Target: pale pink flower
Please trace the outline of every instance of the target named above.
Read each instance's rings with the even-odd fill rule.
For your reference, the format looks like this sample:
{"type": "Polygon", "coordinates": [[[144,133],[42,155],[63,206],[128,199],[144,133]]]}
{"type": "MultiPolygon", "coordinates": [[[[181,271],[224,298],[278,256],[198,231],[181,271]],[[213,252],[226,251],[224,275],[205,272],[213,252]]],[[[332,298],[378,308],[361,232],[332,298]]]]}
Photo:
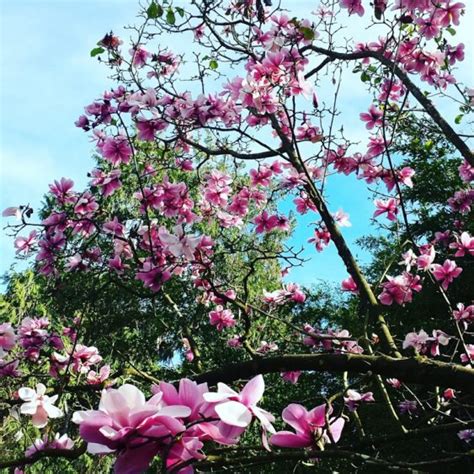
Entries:
{"type": "Polygon", "coordinates": [[[463,257],[467,254],[468,255],[474,256],[474,237],[471,237],[468,232],[464,232],[458,237],[456,237],[456,241],[450,244],[449,248],[456,250],[455,257],[463,257]]]}
{"type": "Polygon", "coordinates": [[[33,444],[26,449],[25,454],[26,457],[30,457],[36,454],[38,451],[54,449],[69,450],[73,449],[74,445],[74,441],[69,438],[67,434],[63,434],[61,437],[59,433],[56,433],[54,439],[50,441],[49,439],[49,435],[46,433],[42,439],[36,439],[33,444]]]}
{"type": "Polygon", "coordinates": [[[257,405],[263,395],[265,388],[264,380],[262,375],[258,375],[250,380],[245,386],[239,394],[224,383],[218,383],[218,389],[217,393],[205,393],[203,396],[205,401],[215,404],[215,410],[221,420],[228,425],[244,428],[250,424],[254,416],[259,420],[264,430],[273,433],[275,432],[272,423],[274,419],[273,415],[259,407],[257,405]]]}
{"type": "Polygon", "coordinates": [[[356,410],[361,403],[368,402],[374,402],[373,392],[368,392],[361,394],[355,390],[349,389],[344,397],[344,402],[348,409],[352,412],[356,410]]]}
{"type": "Polygon", "coordinates": [[[398,210],[398,200],[394,198],[390,198],[387,200],[375,199],[374,203],[377,208],[373,215],[374,218],[382,214],[387,214],[387,218],[392,221],[396,221],[398,210]]]}
{"type": "Polygon", "coordinates": [[[39,428],[46,426],[48,422],[48,418],[58,418],[63,416],[63,411],[54,405],[59,395],[55,395],[51,397],[46,395],[46,386],[40,383],[36,385],[36,390],[26,387],[20,388],[18,392],[19,398],[26,402],[20,406],[20,413],[32,416],[32,421],[33,425],[39,428]]]}
{"type": "Polygon", "coordinates": [[[0,326],[0,359],[6,356],[6,351],[9,351],[15,346],[17,337],[11,323],[2,323],[0,326]]]}
{"type": "Polygon", "coordinates": [[[92,370],[88,371],[86,379],[88,384],[93,385],[100,384],[104,382],[109,378],[111,369],[109,365],[105,365],[100,368],[99,372],[92,370]]]}

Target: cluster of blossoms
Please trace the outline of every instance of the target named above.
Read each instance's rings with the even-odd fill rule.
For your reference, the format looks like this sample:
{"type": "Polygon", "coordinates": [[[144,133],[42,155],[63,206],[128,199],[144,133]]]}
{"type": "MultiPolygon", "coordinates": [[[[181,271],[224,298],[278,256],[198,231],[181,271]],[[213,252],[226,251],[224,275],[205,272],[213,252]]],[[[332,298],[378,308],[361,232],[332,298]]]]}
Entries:
{"type": "Polygon", "coordinates": [[[283,420],[295,429],[296,433],[282,431],[277,433],[273,426],[274,416],[258,406],[264,392],[264,378],[260,375],[250,380],[239,393],[222,383],[218,384],[217,392],[210,392],[206,383],[198,384],[187,379],[181,379],[178,390],[174,385],[164,382],[152,387],[152,397],[146,401],[145,395],[133,385],[126,384],[117,389],[103,390],[98,410],[74,412],[73,421],[79,425],[80,436],[88,443],[88,452],[95,454],[116,453],[115,472],[144,472],[156,455],[165,456],[167,469],[182,473],[193,472],[190,461],[198,461],[206,457],[202,450],[205,442],[210,441],[225,445],[235,445],[254,419],[259,420],[264,444],[268,450],[270,445],[295,448],[308,447],[323,449],[325,443],[338,442],[344,425],[344,418],[331,418],[332,409],[323,404],[308,412],[302,405],[291,404],[283,410],[283,420]],[[271,439],[267,440],[267,433],[272,433],[271,439]]]}
{"type": "MultiPolygon", "coordinates": [[[[72,374],[85,375],[88,384],[100,384],[108,380],[110,373],[110,365],[104,365],[96,371],[102,360],[97,348],[92,346],[88,347],[76,341],[76,331],[74,327],[63,327],[62,336],[50,329],[50,321],[45,317],[38,318],[26,316],[21,322],[16,330],[10,323],[0,323],[0,376],[7,377],[18,377],[22,375],[20,363],[24,363],[39,367],[44,363],[49,363],[48,375],[58,379],[67,367],[72,374]]],[[[76,319],[74,324],[79,323],[76,319]]]]}
{"type": "Polygon", "coordinates": [[[433,330],[431,338],[424,330],[420,330],[418,333],[412,332],[407,334],[403,343],[403,348],[405,349],[409,347],[413,348],[417,352],[421,354],[429,354],[434,357],[440,355],[439,345],[445,346],[448,345],[450,338],[447,334],[440,330],[433,330]]]}

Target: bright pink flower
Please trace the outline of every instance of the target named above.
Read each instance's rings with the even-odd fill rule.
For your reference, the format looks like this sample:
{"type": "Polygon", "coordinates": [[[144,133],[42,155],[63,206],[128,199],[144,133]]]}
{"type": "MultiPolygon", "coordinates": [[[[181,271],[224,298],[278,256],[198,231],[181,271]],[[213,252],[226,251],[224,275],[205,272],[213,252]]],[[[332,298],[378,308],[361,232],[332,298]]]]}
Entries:
{"type": "Polygon", "coordinates": [[[103,146],[101,148],[101,152],[104,158],[111,162],[115,166],[121,163],[127,164],[129,162],[132,155],[132,149],[129,144],[127,138],[120,135],[116,137],[107,137],[104,142],[103,146]]]}
{"type": "Polygon", "coordinates": [[[369,108],[368,113],[360,113],[360,119],[366,123],[366,127],[369,131],[375,127],[381,126],[382,124],[383,111],[376,107],[372,104],[369,108]]]}
{"type": "Polygon", "coordinates": [[[281,447],[297,448],[316,447],[323,449],[325,443],[338,442],[341,436],[345,422],[343,418],[329,418],[332,412],[332,408],[325,405],[321,405],[314,408],[309,412],[302,405],[296,404],[291,404],[282,411],[282,417],[285,422],[295,429],[295,433],[288,431],[282,431],[278,432],[271,437],[270,444],[281,447]]]}
{"type": "Polygon", "coordinates": [[[52,194],[56,197],[57,201],[62,204],[71,203],[75,201],[74,193],[72,190],[74,184],[73,180],[64,177],[59,181],[54,180],[54,183],[49,185],[50,190],[52,194]]]}
{"type": "Polygon", "coordinates": [[[385,213],[387,214],[387,218],[392,221],[396,220],[398,212],[398,200],[394,198],[390,198],[387,200],[375,199],[374,203],[377,208],[373,215],[374,218],[385,213]]]}
{"type": "Polygon", "coordinates": [[[32,416],[32,421],[33,425],[39,428],[46,426],[48,422],[48,418],[57,418],[63,416],[63,412],[57,407],[53,406],[59,395],[55,395],[51,397],[46,395],[46,387],[40,383],[36,385],[36,391],[33,389],[25,387],[20,388],[18,392],[19,398],[26,402],[20,406],[20,413],[32,416]]]}
{"type": "Polygon", "coordinates": [[[436,254],[434,247],[430,245],[425,249],[421,255],[417,257],[416,263],[417,263],[418,270],[423,270],[427,271],[430,269],[433,262],[435,258],[436,254]]]}
{"type": "Polygon", "coordinates": [[[412,301],[413,295],[413,291],[417,292],[421,291],[422,287],[420,283],[420,277],[417,275],[413,275],[405,271],[403,274],[395,277],[387,276],[387,281],[382,284],[383,291],[378,298],[381,303],[385,305],[390,305],[394,302],[400,305],[412,301]]]}
{"type": "Polygon", "coordinates": [[[161,451],[171,446],[174,436],[185,431],[185,426],[180,419],[190,416],[191,409],[182,405],[172,405],[164,406],[161,401],[163,394],[159,393],[153,396],[150,400],[146,401],[143,393],[132,385],[126,384],[117,389],[103,390],[98,410],[80,411],[73,414],[73,422],[80,425],[79,430],[80,435],[88,444],[88,452],[95,454],[117,453],[117,460],[115,466],[115,472],[122,474],[128,474],[145,471],[154,457],[161,451]]]}
{"type": "Polygon", "coordinates": [[[349,15],[356,14],[360,16],[363,16],[365,11],[361,0],[340,0],[340,6],[343,8],[348,9],[349,15]]]}
{"type": "Polygon", "coordinates": [[[358,294],[359,292],[358,287],[356,283],[353,279],[351,275],[349,277],[341,282],[341,287],[342,291],[345,291],[350,292],[354,294],[358,294]]]}
{"type": "Polygon", "coordinates": [[[398,379],[394,378],[388,378],[390,379],[386,379],[387,383],[392,386],[392,387],[396,389],[400,389],[402,385],[400,381],[398,379]]]}
{"type": "MultiPolygon", "coordinates": [[[[474,322],[474,304],[466,307],[461,303],[457,303],[457,310],[453,310],[453,316],[456,320],[461,322],[466,329],[469,324],[474,322]]],[[[1,346],[1,341],[0,344],[1,346]]]]}
{"type": "Polygon", "coordinates": [[[147,261],[143,263],[141,271],[137,272],[136,277],[137,279],[142,281],[145,287],[150,289],[153,292],[158,292],[164,283],[171,278],[171,274],[168,270],[155,266],[151,262],[147,261]]]}
{"type": "Polygon", "coordinates": [[[233,314],[230,309],[225,309],[220,305],[214,310],[209,313],[210,324],[216,327],[218,331],[222,331],[224,328],[228,328],[236,326],[236,321],[233,314]]]}
{"type": "Polygon", "coordinates": [[[432,272],[436,280],[440,281],[442,286],[444,290],[447,290],[449,285],[453,282],[453,280],[459,276],[463,272],[462,268],[458,267],[454,261],[447,259],[442,265],[438,264],[432,264],[432,272]]]}
{"type": "Polygon", "coordinates": [[[282,371],[281,376],[283,380],[292,384],[296,384],[302,372],[300,371],[290,371],[288,372],[283,372],[282,371]]]}
{"type": "Polygon", "coordinates": [[[320,252],[324,250],[324,248],[328,246],[331,241],[331,235],[328,230],[324,227],[320,228],[322,229],[315,229],[314,234],[314,236],[309,239],[308,240],[309,243],[314,243],[317,251],[320,252]]]}
{"type": "Polygon", "coordinates": [[[133,65],[139,68],[143,67],[146,63],[146,62],[150,56],[151,58],[151,53],[150,53],[143,48],[139,46],[135,47],[137,48],[130,49],[129,53],[132,57],[132,61],[133,65]]]}

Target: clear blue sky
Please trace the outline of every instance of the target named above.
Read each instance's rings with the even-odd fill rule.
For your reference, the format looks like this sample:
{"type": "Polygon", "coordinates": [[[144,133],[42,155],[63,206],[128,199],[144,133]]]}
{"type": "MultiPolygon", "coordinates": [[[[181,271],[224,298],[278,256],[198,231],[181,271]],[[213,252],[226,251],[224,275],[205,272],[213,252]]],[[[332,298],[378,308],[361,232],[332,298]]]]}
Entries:
{"type": "MultiPolygon", "coordinates": [[[[0,60],[0,187],[0,208],[28,203],[36,210],[40,205],[42,196],[52,181],[63,176],[73,178],[79,189],[87,183],[86,174],[92,166],[91,153],[93,149],[86,135],[72,124],[87,105],[111,85],[107,78],[107,70],[89,56],[89,52],[103,35],[111,30],[126,38],[127,34],[122,27],[133,22],[138,9],[138,0],[0,0],[1,27],[0,60]]],[[[340,176],[331,179],[328,189],[331,209],[335,211],[342,208],[350,214],[353,226],[343,231],[350,243],[370,231],[368,221],[374,209],[362,182],[340,176]]],[[[304,255],[312,260],[303,268],[294,270],[289,279],[307,284],[322,279],[337,282],[346,276],[333,245],[319,255],[309,246],[304,255]]],[[[347,111],[343,119],[345,131],[350,130],[353,137],[363,136],[363,127],[357,119],[358,113],[366,108],[370,101],[359,84],[355,87],[352,79],[341,90],[341,107],[347,111]]],[[[13,241],[2,233],[0,240],[0,274],[9,268],[14,258],[13,241]]],[[[282,3],[291,7],[296,15],[303,16],[318,5],[316,1],[300,0],[287,1],[282,3]]],[[[312,233],[311,228],[306,228],[307,220],[303,219],[293,242],[304,242],[312,233]]],[[[472,39],[468,41],[467,27],[473,18],[472,12],[464,21],[465,29],[459,32],[457,40],[472,43],[472,39]]],[[[355,36],[361,31],[352,20],[349,28],[355,36]]],[[[470,66],[464,65],[472,82],[472,53],[469,58],[470,66]]],[[[319,91],[320,97],[333,95],[325,88],[319,91]]],[[[354,252],[366,260],[367,256],[354,246],[354,252]]],[[[362,33],[367,37],[371,32],[362,33]]]]}

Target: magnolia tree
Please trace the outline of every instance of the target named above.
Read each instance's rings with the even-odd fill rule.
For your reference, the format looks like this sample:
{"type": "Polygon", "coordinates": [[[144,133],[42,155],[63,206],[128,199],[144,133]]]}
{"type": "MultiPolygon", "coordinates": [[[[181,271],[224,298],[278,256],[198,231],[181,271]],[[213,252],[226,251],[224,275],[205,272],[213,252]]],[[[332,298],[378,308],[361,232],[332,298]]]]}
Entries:
{"type": "Polygon", "coordinates": [[[474,158],[462,127],[468,124],[474,93],[456,78],[457,65],[464,57],[464,45],[453,42],[466,5],[450,0],[326,0],[299,19],[286,9],[293,5],[259,0],[210,0],[185,3],[153,1],[144,6],[127,40],[108,32],[90,53],[111,70],[116,85],[85,108],[75,125],[87,132],[98,152],[87,189],[77,190],[70,178],[53,181],[39,220],[26,205],[4,210],[18,255],[35,255],[34,276],[50,289],[50,308],[35,314],[19,309],[0,325],[0,361],[4,433],[20,441],[3,450],[0,466],[20,472],[48,467],[61,470],[81,459],[120,473],[213,471],[226,468],[236,472],[285,472],[294,468],[390,471],[472,470],[474,364],[474,307],[468,287],[474,252],[471,213],[474,158]],[[327,185],[340,178],[365,182],[374,204],[372,219],[396,249],[379,272],[363,271],[343,235],[350,216],[328,205],[327,185]],[[331,313],[315,316],[310,293],[286,275],[303,261],[303,245],[318,253],[333,245],[348,272],[340,288],[346,310],[343,327],[331,313]],[[424,154],[436,153],[436,143],[446,143],[444,154],[435,157],[453,172],[442,174],[453,194],[437,205],[440,226],[421,232],[419,218],[427,203],[415,200],[417,185],[433,188],[437,183],[416,182],[418,176],[431,170],[420,161],[419,170],[409,164],[426,134],[432,138],[420,145],[424,154]],[[128,333],[91,318],[109,289],[114,287],[123,309],[133,301],[137,314],[147,313],[134,330],[169,345],[168,356],[137,343],[117,351],[128,333]],[[345,80],[367,93],[367,104],[355,116],[338,97],[345,80]],[[82,304],[65,317],[54,304],[73,277],[78,282],[68,297],[82,304]],[[366,43],[348,40],[342,25],[355,19],[374,37],[366,43]],[[350,137],[351,125],[361,120],[367,132],[357,143],[350,137]],[[436,298],[435,314],[424,314],[422,299],[436,298]],[[302,223],[302,215],[311,220],[311,232],[302,223]],[[411,330],[397,319],[410,318],[411,330]],[[453,116],[441,114],[439,104],[453,116]]]}

